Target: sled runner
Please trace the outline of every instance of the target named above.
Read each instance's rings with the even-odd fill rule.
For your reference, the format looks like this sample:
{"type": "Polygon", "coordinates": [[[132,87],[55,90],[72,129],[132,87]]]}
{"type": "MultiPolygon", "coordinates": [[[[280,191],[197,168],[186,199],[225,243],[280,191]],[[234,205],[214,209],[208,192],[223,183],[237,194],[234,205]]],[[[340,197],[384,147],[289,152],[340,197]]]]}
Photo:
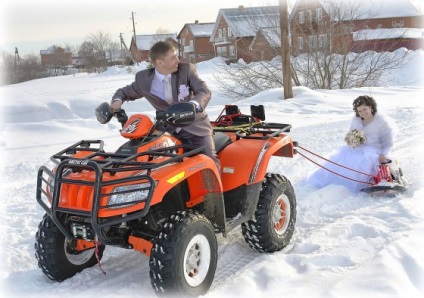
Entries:
{"type": "MultiPolygon", "coordinates": [[[[158,296],[184,297],[204,295],[211,286],[217,265],[218,251],[217,232],[225,236],[234,228],[239,227],[247,244],[257,251],[268,253],[279,251],[288,245],[294,232],[296,217],[296,197],[289,179],[278,173],[267,173],[267,167],[272,156],[293,158],[295,152],[292,138],[285,133],[292,127],[287,124],[276,124],[256,123],[257,116],[244,117],[255,124],[241,128],[228,127],[217,128],[214,141],[222,169],[218,169],[214,161],[204,154],[204,147],[197,148],[185,145],[175,137],[165,132],[167,126],[183,127],[195,121],[195,105],[183,102],[174,104],[165,110],[158,112],[154,123],[145,115],[133,115],[128,118],[124,110],[120,109],[114,113],[123,126],[120,134],[128,140],[114,152],[105,152],[102,140],[82,140],[51,156],[56,165],[52,170],[44,166],[39,169],[37,179],[36,200],[46,212],[36,232],[35,253],[40,268],[51,280],[62,281],[100,262],[106,246],[112,246],[136,250],[149,256],[151,285],[158,296]]],[[[96,109],[97,120],[103,124],[110,122],[112,115],[108,103],[104,103],[96,109]]]]}

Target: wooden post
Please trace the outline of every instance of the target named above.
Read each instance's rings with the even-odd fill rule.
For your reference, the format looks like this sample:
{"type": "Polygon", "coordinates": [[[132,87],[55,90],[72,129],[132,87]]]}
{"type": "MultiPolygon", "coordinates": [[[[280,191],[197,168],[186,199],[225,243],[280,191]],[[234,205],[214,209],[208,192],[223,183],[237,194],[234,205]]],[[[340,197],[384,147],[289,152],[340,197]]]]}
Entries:
{"type": "Polygon", "coordinates": [[[283,78],[284,95],[284,99],[293,98],[292,83],[291,72],[290,53],[289,32],[288,9],[288,5],[287,0],[279,0],[280,12],[280,20],[281,42],[281,54],[282,58],[283,78]]]}

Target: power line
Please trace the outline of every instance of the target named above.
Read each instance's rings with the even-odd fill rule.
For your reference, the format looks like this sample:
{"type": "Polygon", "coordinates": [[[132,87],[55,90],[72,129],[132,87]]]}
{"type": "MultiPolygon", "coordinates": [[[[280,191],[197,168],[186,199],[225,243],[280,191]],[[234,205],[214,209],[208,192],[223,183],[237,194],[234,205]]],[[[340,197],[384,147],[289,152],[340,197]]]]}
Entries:
{"type": "Polygon", "coordinates": [[[142,20],[140,20],[140,22],[141,24],[141,21],[145,21],[155,14],[161,7],[162,9],[162,5],[165,0],[162,0],[158,5],[151,13],[146,16],[143,16],[142,20]]]}

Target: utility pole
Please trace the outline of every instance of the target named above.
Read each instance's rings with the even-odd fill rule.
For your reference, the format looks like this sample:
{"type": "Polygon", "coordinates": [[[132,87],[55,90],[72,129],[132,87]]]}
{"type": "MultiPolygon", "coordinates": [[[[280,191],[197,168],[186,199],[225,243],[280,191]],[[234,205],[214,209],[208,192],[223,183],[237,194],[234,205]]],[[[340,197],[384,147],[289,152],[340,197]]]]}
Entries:
{"type": "MultiPolygon", "coordinates": [[[[135,51],[137,51],[136,54],[138,57],[138,50],[136,37],[135,24],[134,16],[134,12],[132,12],[132,16],[133,30],[133,34],[135,51]]],[[[134,63],[137,65],[138,65],[138,62],[134,63]]],[[[131,44],[130,45],[131,47],[131,44]]],[[[131,56],[132,58],[132,55],[131,56]]]]}
{"type": "Polygon", "coordinates": [[[15,62],[14,60],[15,64],[15,68],[17,68],[18,64],[20,64],[21,60],[20,62],[21,59],[19,55],[19,52],[17,47],[15,47],[15,62]]]}
{"type": "Polygon", "coordinates": [[[134,12],[132,12],[132,20],[133,28],[134,42],[135,47],[136,45],[136,36],[135,25],[134,16],[134,12]]]}
{"type": "Polygon", "coordinates": [[[15,47],[15,52],[14,69],[14,80],[17,81],[18,81],[18,77],[20,77],[20,73],[21,73],[19,70],[21,63],[21,59],[19,55],[18,49],[19,48],[15,47]]]}
{"type": "Polygon", "coordinates": [[[288,5],[287,0],[279,0],[280,13],[281,49],[283,76],[284,99],[293,98],[291,71],[290,53],[289,32],[288,9],[288,5]]]}
{"type": "Polygon", "coordinates": [[[126,45],[124,40],[123,37],[123,33],[120,33],[120,34],[119,38],[120,36],[121,46],[121,52],[122,50],[123,45],[125,49],[127,54],[130,58],[135,66],[136,64],[137,66],[137,63],[132,54],[126,45]]]}

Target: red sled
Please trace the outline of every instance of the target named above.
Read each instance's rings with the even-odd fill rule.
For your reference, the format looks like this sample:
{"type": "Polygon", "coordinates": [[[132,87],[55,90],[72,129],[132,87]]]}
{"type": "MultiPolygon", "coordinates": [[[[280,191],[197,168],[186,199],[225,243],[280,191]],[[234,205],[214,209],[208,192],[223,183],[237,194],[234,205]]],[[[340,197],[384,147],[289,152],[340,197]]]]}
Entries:
{"type": "Polygon", "coordinates": [[[406,182],[403,176],[403,172],[400,167],[394,166],[394,162],[392,160],[388,160],[380,165],[378,173],[373,179],[374,184],[368,187],[361,189],[361,191],[369,194],[378,195],[394,195],[398,193],[402,193],[406,191],[406,182]]]}

